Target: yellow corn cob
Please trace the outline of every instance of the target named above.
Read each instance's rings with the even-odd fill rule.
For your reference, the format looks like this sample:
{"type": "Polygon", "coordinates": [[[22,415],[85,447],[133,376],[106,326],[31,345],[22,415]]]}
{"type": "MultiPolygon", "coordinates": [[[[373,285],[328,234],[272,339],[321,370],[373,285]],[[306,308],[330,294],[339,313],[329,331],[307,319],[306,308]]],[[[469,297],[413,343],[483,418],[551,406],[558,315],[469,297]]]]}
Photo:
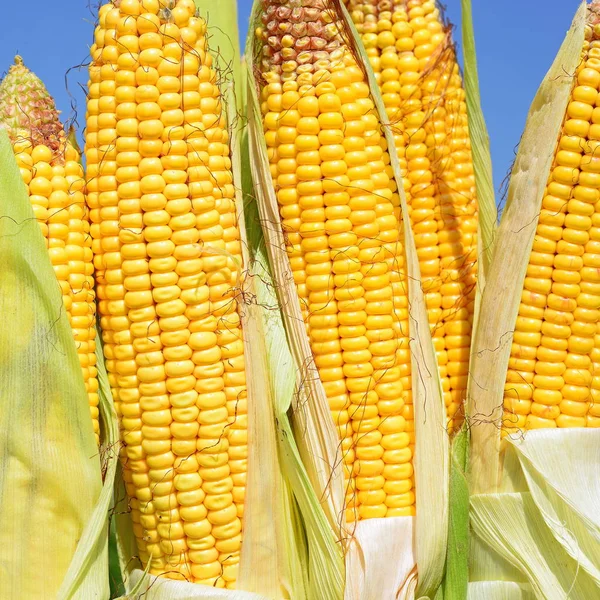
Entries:
{"type": "MultiPolygon", "coordinates": [[[[595,37],[584,44],[581,62],[574,79],[574,83],[544,195],[521,298],[521,302],[516,322],[505,387],[504,406],[504,434],[521,430],[550,427],[600,427],[600,160],[597,153],[600,142],[600,109],[598,105],[600,85],[600,42],[595,37]]],[[[590,28],[587,40],[592,37],[590,28]]]]}
{"type": "Polygon", "coordinates": [[[394,130],[415,237],[429,316],[439,363],[450,430],[457,428],[462,420],[461,407],[465,396],[474,305],[477,243],[476,198],[465,102],[455,51],[433,0],[345,0],[365,46],[381,90],[383,100],[394,130]]]}
{"type": "Polygon", "coordinates": [[[72,328],[88,396],[96,441],[99,443],[98,387],[95,351],[95,299],[91,242],[89,235],[90,225],[84,199],[84,180],[77,150],[68,142],[53,100],[40,80],[24,66],[21,57],[17,56],[13,65],[0,86],[0,127],[6,128],[12,141],[16,159],[28,190],[34,214],[40,226],[62,294],[63,304],[72,328]]]}
{"type": "Polygon", "coordinates": [[[400,229],[400,204],[390,166],[390,159],[365,76],[342,39],[333,4],[322,0],[303,0],[292,9],[282,0],[263,0],[262,24],[256,34],[263,47],[261,60],[263,121],[271,168],[288,253],[313,352],[340,439],[346,480],[346,520],[414,514],[415,502],[412,460],[414,441],[405,261],[400,229]]]}
{"type": "Polygon", "coordinates": [[[238,569],[246,477],[247,423],[245,368],[237,295],[241,274],[241,248],[235,208],[228,134],[215,71],[207,48],[206,23],[195,16],[194,1],[123,0],[101,6],[91,56],[86,147],[92,229],[101,320],[109,378],[121,424],[124,474],[140,557],[151,573],[221,587],[234,587],[238,569]]]}

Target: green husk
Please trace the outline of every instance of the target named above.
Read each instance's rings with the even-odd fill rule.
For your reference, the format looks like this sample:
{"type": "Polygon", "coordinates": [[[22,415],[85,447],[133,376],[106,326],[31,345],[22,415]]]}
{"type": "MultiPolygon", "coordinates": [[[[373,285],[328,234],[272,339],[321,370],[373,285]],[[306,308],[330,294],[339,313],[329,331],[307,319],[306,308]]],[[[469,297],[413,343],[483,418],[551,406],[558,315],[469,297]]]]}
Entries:
{"type": "Polygon", "coordinates": [[[242,70],[237,16],[237,4],[236,0],[194,0],[199,16],[205,19],[209,26],[207,37],[212,56],[217,59],[222,77],[236,86],[237,90],[243,90],[241,83],[242,70]]]}
{"type": "Polygon", "coordinates": [[[482,290],[485,286],[485,281],[490,267],[497,226],[497,212],[494,189],[492,164],[488,132],[486,126],[481,104],[471,0],[461,0],[462,32],[464,68],[464,80],[471,147],[477,194],[478,206],[478,240],[479,244],[478,281],[478,287],[482,290]]]}
{"type": "MultiPolygon", "coordinates": [[[[273,598],[284,598],[283,589],[292,588],[289,571],[291,564],[286,556],[284,541],[293,544],[294,538],[289,535],[290,523],[286,503],[291,498],[283,492],[283,482],[277,449],[277,442],[274,417],[274,399],[276,391],[270,386],[266,336],[261,306],[249,299],[241,307],[245,350],[249,404],[248,437],[253,442],[249,447],[244,524],[244,535],[238,582],[239,589],[251,591],[273,598]]],[[[234,167],[234,180],[240,184],[242,180],[241,132],[232,125],[232,160],[234,167]]],[[[244,194],[238,186],[236,202],[238,209],[244,264],[250,266],[244,211],[244,194]]],[[[253,299],[256,295],[254,272],[250,270],[245,289],[246,298],[253,299]]],[[[235,98],[232,93],[227,99],[229,108],[229,122],[233,123],[236,116],[235,98]]],[[[290,554],[294,556],[294,547],[290,545],[290,554]]]]}
{"type": "MultiPolygon", "coordinates": [[[[38,599],[44,597],[67,599],[107,598],[109,593],[107,521],[115,468],[113,457],[102,457],[105,469],[103,485],[101,460],[95,441],[86,392],[72,332],[62,304],[62,298],[41,232],[35,218],[6,133],[0,130],[0,253],[3,259],[0,281],[0,546],[0,598],[38,599]]],[[[101,454],[115,443],[115,423],[101,388],[102,441],[101,454]]]]}
{"type": "Polygon", "coordinates": [[[430,331],[423,290],[419,283],[421,279],[419,263],[407,205],[393,133],[375,77],[360,37],[345,6],[341,5],[343,16],[368,77],[368,82],[380,119],[390,153],[391,164],[399,193],[403,218],[404,245],[408,267],[412,377],[412,388],[415,418],[415,434],[416,442],[414,462],[417,512],[415,528],[415,551],[418,573],[417,598],[434,598],[441,584],[445,567],[448,533],[449,489],[449,438],[446,432],[446,413],[436,355],[430,331]]]}
{"type": "Polygon", "coordinates": [[[518,310],[529,256],[537,224],[542,199],[556,143],[567,105],[573,79],[583,45],[586,5],[582,3],[564,42],[551,68],[545,78],[532,104],[509,186],[507,204],[498,230],[491,267],[483,294],[478,324],[473,337],[471,373],[469,380],[467,413],[471,422],[471,484],[473,493],[494,492],[499,488],[501,467],[500,454],[500,432],[502,423],[504,383],[511,349],[512,333],[518,310]]]}
{"type": "MultiPolygon", "coordinates": [[[[252,270],[255,276],[256,302],[262,309],[262,316],[265,326],[270,379],[274,392],[279,451],[285,482],[297,505],[294,528],[298,559],[290,553],[287,558],[292,564],[294,598],[319,598],[335,600],[342,598],[344,585],[344,567],[341,549],[329,525],[322,507],[312,487],[295,441],[293,425],[289,417],[295,395],[295,365],[288,344],[269,263],[256,200],[253,196],[247,198],[245,205],[246,223],[252,258],[252,270]],[[298,538],[306,538],[305,549],[297,542],[298,538]]],[[[249,148],[244,145],[244,175],[250,178],[252,171],[249,148]]],[[[245,184],[244,189],[252,189],[245,184]]]]}
{"type": "MultiPolygon", "coordinates": [[[[327,402],[321,387],[307,391],[299,374],[306,371],[307,361],[299,360],[298,356],[304,349],[298,348],[297,333],[290,336],[290,309],[299,308],[281,299],[281,293],[295,294],[294,288],[285,290],[280,286],[281,258],[273,249],[274,228],[261,226],[266,205],[265,198],[272,186],[263,134],[253,69],[253,39],[249,36],[246,49],[248,90],[248,146],[245,150],[244,176],[253,178],[254,193],[247,196],[245,205],[246,219],[258,305],[262,307],[262,316],[265,326],[270,379],[274,392],[279,451],[285,480],[296,504],[295,515],[289,515],[295,522],[295,539],[305,539],[305,548],[298,542],[298,552],[304,561],[304,568],[295,565],[293,573],[296,581],[302,583],[303,591],[294,587],[294,597],[319,598],[326,600],[342,600],[344,589],[344,562],[339,537],[338,519],[341,508],[341,487],[336,481],[336,502],[327,497],[328,471],[320,464],[320,471],[307,469],[303,460],[316,447],[324,448],[324,454],[337,455],[337,440],[329,419],[327,402]],[[298,431],[317,431],[306,428],[311,419],[320,426],[321,439],[313,439],[309,449],[305,435],[297,435],[298,431]],[[308,414],[298,411],[298,403],[311,398],[308,414]],[[284,305],[289,309],[282,313],[279,307],[284,305]],[[315,481],[322,483],[322,487],[315,486],[315,481]]],[[[256,21],[259,8],[255,3],[251,23],[256,21]]],[[[252,189],[246,184],[244,190],[252,189]]]]}
{"type": "MultiPolygon", "coordinates": [[[[316,495],[320,498],[330,527],[337,539],[343,539],[344,501],[342,463],[337,435],[330,417],[328,402],[313,361],[309,341],[306,333],[288,258],[283,249],[285,245],[281,227],[278,207],[273,188],[270,173],[254,70],[254,39],[251,34],[247,39],[246,54],[248,81],[248,126],[253,180],[269,263],[273,275],[279,306],[286,308],[282,313],[289,348],[294,361],[295,398],[292,421],[295,432],[302,432],[296,439],[301,456],[316,495]]],[[[250,22],[250,30],[260,19],[261,1],[255,1],[250,22]]]]}
{"type": "Polygon", "coordinates": [[[450,478],[450,504],[448,548],[443,586],[444,594],[444,600],[464,600],[467,596],[467,592],[469,577],[468,565],[469,549],[469,489],[467,476],[469,445],[470,439],[468,427],[464,423],[461,430],[455,437],[452,444],[452,454],[450,478]]]}

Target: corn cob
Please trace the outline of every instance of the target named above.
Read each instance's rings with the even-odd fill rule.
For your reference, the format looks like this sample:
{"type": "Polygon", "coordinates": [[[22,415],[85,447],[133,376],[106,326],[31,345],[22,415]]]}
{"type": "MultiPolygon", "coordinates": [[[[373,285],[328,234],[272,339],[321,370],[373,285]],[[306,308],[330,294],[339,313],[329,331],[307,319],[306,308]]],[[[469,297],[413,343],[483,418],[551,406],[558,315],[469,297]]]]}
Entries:
{"type": "Polygon", "coordinates": [[[273,181],[277,197],[286,246],[313,353],[340,439],[346,483],[346,520],[414,514],[415,502],[412,460],[414,438],[408,330],[407,280],[400,224],[400,205],[386,145],[364,73],[341,37],[342,25],[332,1],[302,0],[293,5],[279,0],[263,0],[262,23],[256,33],[263,54],[257,62],[262,68],[261,110],[273,181]]]}
{"type": "Polygon", "coordinates": [[[559,140],[555,148],[553,164],[548,178],[523,288],[506,378],[504,401],[504,434],[521,430],[552,427],[600,427],[600,164],[597,152],[600,142],[600,107],[600,30],[597,4],[592,12],[580,64],[576,73],[559,140]]]}
{"type": "Polygon", "coordinates": [[[450,431],[456,429],[462,420],[461,406],[465,398],[475,294],[477,247],[477,208],[464,93],[454,48],[434,0],[344,0],[360,34],[376,76],[395,136],[419,259],[429,317],[440,369],[450,431]]]}
{"type": "Polygon", "coordinates": [[[96,441],[99,443],[98,387],[95,348],[95,300],[91,243],[89,235],[90,225],[84,199],[84,180],[78,152],[68,141],[53,100],[40,79],[26,68],[18,55],[0,87],[0,126],[8,131],[24,182],[27,186],[34,214],[40,226],[62,294],[63,305],[72,328],[87,393],[96,441]]]}
{"type": "Polygon", "coordinates": [[[87,170],[99,304],[107,368],[122,431],[122,461],[140,558],[152,573],[219,587],[234,588],[238,568],[246,477],[247,417],[244,357],[237,296],[241,275],[241,249],[234,199],[228,133],[215,70],[207,46],[206,22],[196,17],[193,0],[120,0],[101,6],[91,56],[86,144],[87,170]]]}

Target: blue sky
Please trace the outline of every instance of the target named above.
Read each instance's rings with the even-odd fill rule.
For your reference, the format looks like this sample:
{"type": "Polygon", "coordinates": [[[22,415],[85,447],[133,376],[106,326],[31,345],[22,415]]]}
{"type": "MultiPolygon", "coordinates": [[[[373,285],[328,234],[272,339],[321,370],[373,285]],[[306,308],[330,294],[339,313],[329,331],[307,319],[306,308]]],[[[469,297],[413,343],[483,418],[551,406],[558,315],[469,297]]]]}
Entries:
{"type": "MultiPolygon", "coordinates": [[[[541,4],[534,0],[507,0],[492,2],[484,0],[473,0],[476,37],[478,49],[480,78],[484,111],[490,133],[496,188],[500,185],[514,157],[514,150],[520,138],[529,106],[538,86],[551,63],[569,26],[578,4],[578,0],[547,0],[541,4]]],[[[88,61],[87,49],[92,40],[94,15],[98,0],[62,0],[53,3],[47,0],[5,1],[2,7],[2,35],[0,39],[0,73],[4,73],[11,64],[16,53],[20,53],[29,67],[40,76],[56,99],[64,118],[76,118],[81,129],[84,123],[85,103],[82,87],[88,79],[84,68],[77,68],[88,61]]],[[[448,18],[457,26],[456,36],[460,25],[460,0],[445,0],[448,18]]],[[[251,0],[239,0],[240,34],[245,38],[251,0]]],[[[220,0],[214,0],[216,7],[220,0]]]]}

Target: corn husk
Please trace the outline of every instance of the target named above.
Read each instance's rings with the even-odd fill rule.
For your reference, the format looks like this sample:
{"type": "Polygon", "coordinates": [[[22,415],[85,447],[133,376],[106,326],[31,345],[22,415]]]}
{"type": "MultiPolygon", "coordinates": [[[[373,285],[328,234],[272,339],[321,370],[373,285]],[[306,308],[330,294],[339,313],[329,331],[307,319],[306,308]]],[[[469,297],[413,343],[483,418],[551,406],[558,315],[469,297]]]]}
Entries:
{"type": "Polygon", "coordinates": [[[469,128],[478,203],[478,288],[481,292],[485,286],[485,280],[490,267],[497,226],[497,212],[493,181],[493,173],[488,132],[482,112],[476,53],[471,0],[461,0],[462,32],[464,71],[464,80],[469,128]]]}
{"type": "Polygon", "coordinates": [[[517,435],[510,436],[505,446],[507,458],[504,462],[503,485],[498,493],[478,494],[471,498],[472,512],[471,524],[478,539],[502,559],[496,562],[496,569],[489,569],[493,561],[488,561],[488,575],[500,581],[506,576],[503,560],[519,572],[511,574],[517,584],[527,582],[536,598],[585,600],[600,595],[600,554],[598,542],[600,538],[600,482],[595,474],[600,456],[600,432],[591,429],[531,430],[524,437],[517,435]]]}
{"type": "Polygon", "coordinates": [[[512,330],[516,319],[528,261],[537,225],[542,199],[556,144],[568,101],[574,73],[578,63],[583,42],[586,11],[583,3],[555,60],[545,78],[533,102],[510,181],[507,204],[499,227],[494,249],[492,265],[488,275],[482,301],[478,325],[473,337],[471,375],[469,380],[467,413],[471,422],[471,483],[473,494],[498,490],[501,470],[500,459],[500,436],[504,385],[512,341],[512,330]]]}
{"type": "MultiPolygon", "coordinates": [[[[303,434],[296,439],[310,480],[320,501],[332,531],[341,531],[343,511],[343,478],[337,436],[330,416],[328,403],[316,367],[311,359],[312,355],[305,329],[287,255],[281,249],[285,247],[277,203],[270,176],[266,145],[264,140],[256,80],[254,74],[254,52],[253,37],[249,36],[246,49],[248,80],[248,130],[253,181],[266,248],[280,306],[285,308],[282,314],[286,334],[295,369],[296,399],[293,408],[293,427],[303,434]]],[[[258,22],[261,8],[260,2],[255,2],[251,18],[251,25],[258,22]]]]}
{"type": "Polygon", "coordinates": [[[533,430],[509,437],[500,444],[504,380],[512,341],[512,328],[516,318],[524,279],[545,187],[584,39],[587,6],[582,3],[564,42],[533,102],[509,186],[508,201],[499,229],[475,338],[469,393],[472,440],[471,477],[471,524],[472,530],[469,599],[484,597],[496,600],[575,599],[593,598],[600,594],[599,546],[600,534],[597,469],[600,457],[600,432],[589,429],[561,429],[533,430]]]}
{"type": "MultiPolygon", "coordinates": [[[[287,256],[281,249],[284,245],[277,201],[273,191],[262,127],[253,65],[254,45],[251,39],[247,45],[248,73],[251,98],[249,102],[251,147],[253,157],[259,210],[280,306],[286,306],[283,318],[291,352],[296,365],[296,386],[299,399],[293,406],[293,420],[301,455],[316,493],[321,499],[332,531],[342,538],[346,537],[346,600],[363,599],[412,598],[418,586],[418,597],[433,597],[441,581],[446,554],[449,457],[448,437],[445,431],[445,413],[435,354],[430,336],[423,294],[419,284],[420,274],[414,241],[408,220],[403,225],[410,281],[416,282],[410,289],[413,384],[417,445],[415,460],[418,512],[416,518],[371,519],[357,524],[344,536],[342,479],[338,443],[329,412],[329,407],[314,365],[287,256]],[[418,563],[419,581],[415,578],[418,563]]],[[[382,123],[389,122],[362,44],[345,8],[338,2],[332,4],[332,10],[340,10],[356,51],[370,76],[369,81],[382,123]]],[[[398,187],[402,191],[401,175],[390,127],[384,126],[398,187]]],[[[255,2],[250,26],[258,23],[260,3],[255,2]]],[[[401,191],[402,210],[408,215],[406,200],[401,191]]]]}
{"type": "MultiPolygon", "coordinates": [[[[390,538],[403,536],[404,540],[403,548],[399,553],[390,546],[386,548],[387,538],[378,538],[385,554],[392,562],[381,561],[374,568],[388,570],[401,569],[406,555],[413,554],[418,574],[416,586],[414,580],[414,569],[406,578],[399,597],[396,590],[381,588],[379,598],[411,598],[413,593],[419,598],[432,598],[436,595],[444,573],[447,548],[450,456],[449,438],[446,432],[446,413],[436,355],[430,333],[424,294],[420,283],[421,279],[419,263],[407,205],[393,133],[376,80],[360,37],[346,8],[342,6],[344,20],[367,73],[369,84],[387,142],[404,218],[402,222],[409,284],[408,289],[410,312],[410,323],[412,378],[416,441],[414,462],[417,514],[412,525],[413,544],[409,544],[408,526],[400,523],[408,518],[384,519],[390,531],[390,538]]],[[[367,528],[373,520],[369,520],[362,526],[367,528]]],[[[365,594],[366,587],[360,593],[365,594]]]]}
{"type": "MultiPolygon", "coordinates": [[[[137,593],[156,600],[199,598],[210,600],[276,600],[304,598],[300,563],[296,548],[296,537],[293,531],[293,501],[281,474],[274,417],[275,390],[270,384],[266,346],[267,334],[263,326],[262,307],[253,301],[257,294],[252,270],[245,222],[242,173],[242,136],[238,111],[241,96],[239,81],[241,74],[235,0],[223,0],[216,11],[211,0],[195,0],[199,14],[207,20],[210,49],[221,77],[221,93],[228,115],[237,210],[244,264],[248,270],[242,283],[240,310],[244,339],[247,380],[249,453],[241,557],[236,592],[155,577],[144,572],[136,558],[137,552],[130,520],[122,503],[116,507],[116,521],[117,545],[126,597],[136,597],[137,593]]],[[[124,498],[122,482],[118,483],[117,497],[124,498]]]]}
{"type": "Polygon", "coordinates": [[[108,566],[108,515],[117,460],[111,450],[117,439],[116,426],[105,383],[100,380],[101,448],[97,448],[89,413],[89,406],[71,327],[62,306],[62,298],[41,232],[35,218],[6,133],[0,130],[0,253],[3,259],[0,274],[0,542],[0,597],[28,600],[43,598],[73,599],[106,598],[109,593],[108,566]]]}

